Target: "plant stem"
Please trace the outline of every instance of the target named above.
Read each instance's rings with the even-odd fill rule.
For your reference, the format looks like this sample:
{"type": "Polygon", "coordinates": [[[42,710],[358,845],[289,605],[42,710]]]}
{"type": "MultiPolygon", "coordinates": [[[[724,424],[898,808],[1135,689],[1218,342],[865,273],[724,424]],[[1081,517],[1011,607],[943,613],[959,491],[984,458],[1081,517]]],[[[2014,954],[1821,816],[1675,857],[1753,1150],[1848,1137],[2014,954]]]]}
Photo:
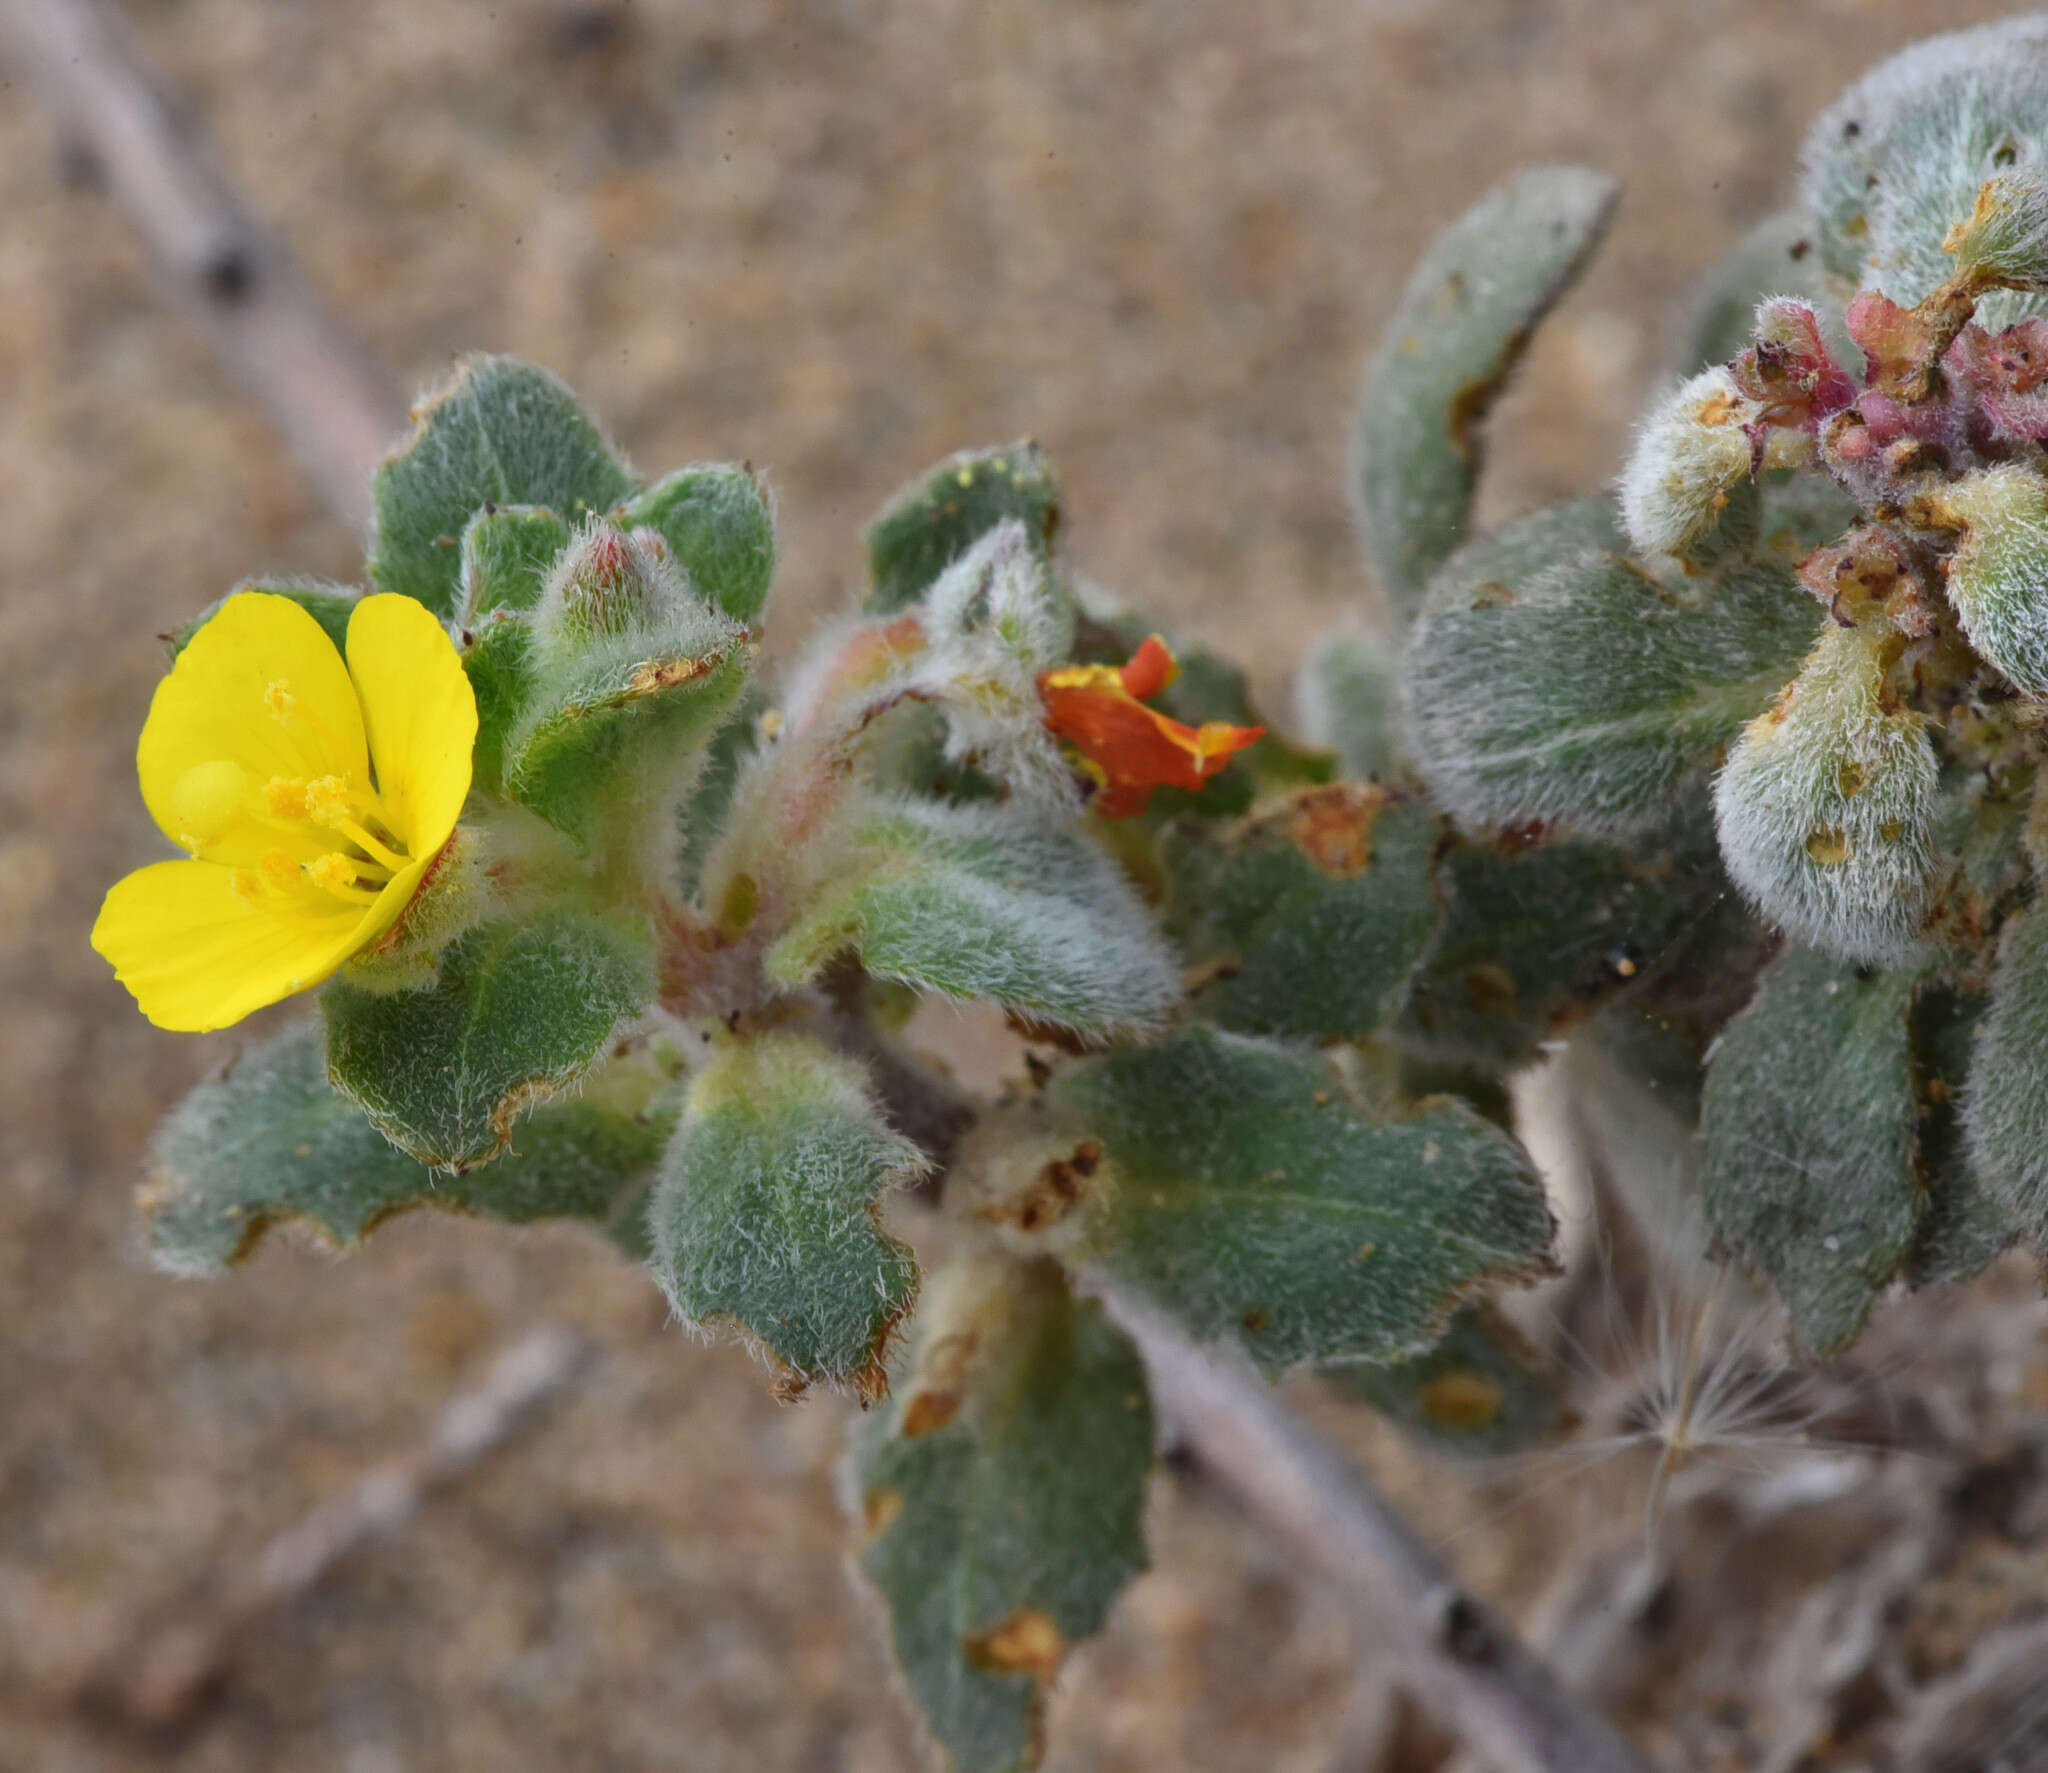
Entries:
{"type": "Polygon", "coordinates": [[[1083,1280],[1138,1346],[1146,1362],[1157,1399],[1210,1471],[1299,1553],[1305,1564],[1342,1589],[1361,1617],[1403,1657],[1406,1678],[1424,1705],[1501,1773],[1645,1773],[1646,1764],[1608,1723],[1566,1691],[1555,1675],[1458,1584],[1446,1566],[1349,1462],[1294,1413],[1242,1359],[1197,1346],[1155,1307],[1098,1273],[1083,1280]]]}

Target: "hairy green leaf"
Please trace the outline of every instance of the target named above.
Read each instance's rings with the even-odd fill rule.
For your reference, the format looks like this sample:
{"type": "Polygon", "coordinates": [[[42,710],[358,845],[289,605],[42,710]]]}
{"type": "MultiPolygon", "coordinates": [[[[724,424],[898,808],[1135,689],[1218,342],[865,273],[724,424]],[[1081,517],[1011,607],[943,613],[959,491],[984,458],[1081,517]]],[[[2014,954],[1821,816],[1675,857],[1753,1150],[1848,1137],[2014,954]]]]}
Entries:
{"type": "Polygon", "coordinates": [[[748,467],[730,464],[707,464],[677,470],[626,502],[621,518],[628,526],[653,528],[663,537],[697,592],[737,621],[752,623],[765,605],[774,573],[775,553],[772,506],[764,482],[748,467]]]}
{"type": "Polygon", "coordinates": [[[1696,810],[1640,854],[1581,840],[1549,841],[1529,847],[1458,840],[1438,854],[1436,886],[1446,905],[1444,920],[1415,970],[1395,1032],[1405,1046],[1445,1059],[1507,1069],[1533,1062],[1544,1045],[1614,998],[1660,976],[1705,923],[1715,920],[1728,890],[1720,873],[1711,831],[1696,810]]]}
{"type": "Polygon", "coordinates": [[[1608,506],[1583,503],[1551,506],[1461,550],[1435,579],[1404,661],[1407,748],[1444,809],[1470,826],[1557,822],[1589,835],[1633,840],[1664,820],[1685,778],[1710,765],[1748,720],[1762,712],[1797,669],[1825,616],[1781,562],[1757,557],[1680,592],[1627,559],[1608,506]]]}
{"type": "Polygon", "coordinates": [[[1488,194],[1438,238],[1410,278],[1366,375],[1354,422],[1352,479],[1356,506],[1383,590],[1397,611],[1413,612],[1434,569],[1464,540],[1483,453],[1482,423],[1538,324],[1578,275],[1605,231],[1620,187],[1604,174],[1573,167],[1530,168],[1488,194]]]}
{"type": "Polygon", "coordinates": [[[370,573],[382,588],[411,595],[445,618],[455,612],[464,596],[461,541],[471,518],[487,506],[544,506],[570,521],[614,506],[633,490],[629,474],[568,388],[548,371],[512,359],[475,355],[464,360],[450,383],[420,403],[413,433],[378,469],[373,488],[375,524],[370,553],[370,573]]]}
{"type": "Polygon", "coordinates": [[[510,610],[498,609],[482,617],[469,634],[461,656],[476,703],[478,722],[472,778],[474,786],[490,794],[501,793],[506,738],[523,716],[533,691],[533,634],[525,617],[510,610]]]}
{"type": "Polygon", "coordinates": [[[1927,1195],[1927,1209],[1905,1268],[1906,1279],[1915,1288],[1951,1284],[1973,1277],[2020,1237],[2022,1227],[1999,1192],[1985,1185],[1970,1154],[1961,1110],[1972,1053],[1989,1002],[1984,995],[1936,985],[1924,988],[1913,1009],[1911,1027],[1920,1117],[1917,1138],[1917,1163],[1927,1195]]]}
{"type": "Polygon", "coordinates": [[[838,954],[852,950],[870,974],[962,999],[994,1001],[1033,1019],[1094,1034],[1151,1025],[1179,998],[1178,967],[1154,930],[1150,915],[1115,864],[1089,841],[1004,808],[893,800],[875,802],[861,824],[852,859],[836,881],[766,955],[768,976],[791,985],[814,978],[838,954]]]}
{"type": "Polygon", "coordinates": [[[894,494],[865,533],[870,570],[869,608],[886,614],[916,602],[942,571],[985,533],[1006,519],[1020,519],[1035,547],[1049,552],[1062,509],[1059,487],[1040,448],[1026,440],[1004,448],[963,451],[948,458],[894,494]]]}
{"type": "Polygon", "coordinates": [[[867,1402],[883,1394],[886,1343],[915,1298],[919,1271],[910,1250],[880,1228],[884,1192],[916,1177],[927,1165],[921,1151],[887,1127],[858,1067],[799,1036],[768,1036],[730,1044],[696,1075],[650,1207],[655,1274],[677,1311],[693,1324],[728,1321],[779,1367],[786,1396],[818,1380],[852,1388],[867,1402]]]}
{"type": "Polygon", "coordinates": [[[353,1244],[389,1216],[415,1206],[440,1207],[516,1224],[557,1216],[607,1223],[655,1166],[673,1115],[636,1116],[583,1102],[545,1106],[517,1129],[512,1149],[488,1170],[461,1177],[439,1176],[392,1145],[328,1080],[320,1025],[310,1021],[239,1054],[220,1074],[196,1087],[166,1121],[155,1139],[144,1205],[153,1253],[160,1265],[181,1274],[210,1274],[244,1258],[273,1223],[303,1220],[337,1244],[353,1244]]]}
{"type": "Polygon", "coordinates": [[[1143,1368],[1134,1349],[1091,1301],[1074,1301],[1049,1264],[1017,1269],[965,1263],[941,1275],[922,1315],[918,1360],[890,1407],[860,1425],[848,1468],[864,1531],[859,1564],[885,1601],[896,1661],[953,1773],[1018,1773],[1040,1762],[1044,1698],[1069,1647],[1097,1631],[1118,1593],[1146,1564],[1141,1515],[1153,1438],[1143,1368]]]}
{"type": "Polygon", "coordinates": [[[1461,1309],[1440,1341],[1422,1355],[1391,1364],[1347,1363],[1325,1369],[1325,1379],[1358,1397],[1433,1448],[1458,1456],[1493,1457],[1552,1442],[1562,1434],[1569,1418],[1560,1379],[1506,1320],[1482,1304],[1461,1309]]]}
{"type": "Polygon", "coordinates": [[[571,541],[570,525],[552,509],[530,506],[488,506],[478,510],[463,528],[461,543],[462,623],[472,628],[493,610],[531,611],[539,601],[549,573],[571,541]]]}
{"type": "Polygon", "coordinates": [[[1393,669],[1399,649],[1381,636],[1350,626],[1335,629],[1318,641],[1304,658],[1294,688],[1302,734],[1309,743],[1335,752],[1342,775],[1358,779],[1387,777],[1395,767],[1398,750],[1395,729],[1396,692],[1393,669]]]}
{"type": "Polygon", "coordinates": [[[1912,1248],[1927,1204],[1915,1167],[1916,1104],[1908,1018],[1918,972],[1860,970],[1811,949],[1789,948],[1766,971],[1748,1008],[1729,1025],[1709,1059],[1702,1105],[1704,1205],[1710,1230],[1739,1260],[1773,1280],[1802,1344],[1819,1356],[1837,1354],[1854,1340],[1882,1290],[1896,1277],[1912,1248]]]}
{"type": "MultiPolygon", "coordinates": [[[[1079,1174],[1080,1207],[1057,1240],[1064,1258],[1102,1267],[1149,1295],[1198,1338],[1236,1340],[1269,1372],[1305,1361],[1405,1359],[1433,1343],[1459,1301],[1483,1284],[1528,1278],[1547,1267],[1552,1226],[1543,1191],[1519,1146],[1466,1108],[1440,1099],[1401,1119],[1375,1119],[1354,1102],[1330,1063],[1315,1054],[1196,1026],[1147,1049],[1124,1049],[1069,1067],[1050,1088],[1051,1107],[1089,1137],[1066,1166],[1079,1174]]],[[[1020,1226],[1028,1219],[1029,1192],[991,1208],[1020,1226]]],[[[1052,1165],[1029,1185],[1071,1194],[1052,1165]]]]}
{"type": "Polygon", "coordinates": [[[1999,946],[1989,1008],[1978,1031],[1969,1067],[1963,1119],[1971,1158],[1983,1185],[1997,1197],[2021,1232],[2035,1247],[2048,1247],[2048,915],[2038,903],[2008,919],[1999,946]]]}
{"type": "Polygon", "coordinates": [[[488,1162],[508,1149],[519,1113],[565,1088],[589,1067],[618,1023],[642,1010],[652,991],[652,958],[647,929],[642,919],[558,909],[524,920],[502,920],[473,929],[443,952],[436,982],[425,988],[380,994],[340,980],[324,992],[329,1075],[391,1141],[425,1164],[460,1172],[488,1162]]]}
{"type": "Polygon", "coordinates": [[[1168,884],[1166,930],[1196,970],[1195,1008],[1203,1017],[1242,1032],[1309,1037],[1364,1039],[1392,1014],[1442,915],[1431,876],[1443,825],[1426,806],[1386,788],[1344,783],[1304,789],[1221,838],[1191,820],[1169,830],[1160,861],[1168,884]]]}

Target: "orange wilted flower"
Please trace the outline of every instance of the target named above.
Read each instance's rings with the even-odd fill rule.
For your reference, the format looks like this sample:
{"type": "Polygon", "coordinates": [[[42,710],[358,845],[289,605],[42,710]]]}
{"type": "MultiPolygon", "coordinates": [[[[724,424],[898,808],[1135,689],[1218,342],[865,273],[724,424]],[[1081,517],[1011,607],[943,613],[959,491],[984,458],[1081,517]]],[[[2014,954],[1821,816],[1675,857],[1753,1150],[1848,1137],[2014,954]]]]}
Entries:
{"type": "Polygon", "coordinates": [[[1082,752],[1084,766],[1102,787],[1095,806],[1105,817],[1128,817],[1144,811],[1153,790],[1161,785],[1196,790],[1225,766],[1231,756],[1262,738],[1265,729],[1209,721],[1195,728],[1142,705],[1165,690],[1179,676],[1178,664],[1160,636],[1149,636],[1125,666],[1077,665],[1048,670],[1037,678],[1047,729],[1082,752]]]}

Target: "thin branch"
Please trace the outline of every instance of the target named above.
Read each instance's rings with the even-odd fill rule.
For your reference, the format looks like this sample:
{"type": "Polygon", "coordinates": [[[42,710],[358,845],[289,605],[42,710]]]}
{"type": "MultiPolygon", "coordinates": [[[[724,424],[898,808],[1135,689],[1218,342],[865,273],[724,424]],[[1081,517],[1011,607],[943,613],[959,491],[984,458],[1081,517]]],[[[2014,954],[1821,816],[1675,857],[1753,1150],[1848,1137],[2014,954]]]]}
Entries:
{"type": "Polygon", "coordinates": [[[288,255],[266,237],[180,129],[127,42],[125,33],[98,0],[0,0],[0,42],[19,69],[21,90],[35,96],[102,174],[177,289],[206,319],[216,347],[283,436],[329,510],[354,527],[368,519],[370,473],[404,427],[404,407],[294,271],[288,255]]]}
{"type": "Polygon", "coordinates": [[[130,1646],[92,1682],[88,1700],[126,1722],[157,1730],[172,1729],[187,1720],[260,1627],[311,1591],[347,1556],[402,1529],[428,1496],[465,1473],[533,1421],[540,1405],[573,1380],[588,1356],[581,1340],[560,1328],[544,1326],[525,1333],[500,1354],[479,1385],[450,1399],[417,1450],[365,1473],[348,1488],[324,1500],[185,1608],[185,1614],[130,1646]]]}
{"type": "Polygon", "coordinates": [[[1298,1552],[1304,1565],[1339,1587],[1373,1631],[1403,1657],[1405,1676],[1424,1705],[1501,1773],[1645,1773],[1645,1764],[1608,1723],[1573,1697],[1509,1630],[1458,1585],[1446,1566],[1339,1452],[1314,1433],[1242,1359],[1197,1347],[1164,1315],[1114,1282],[1093,1274],[1088,1284],[1143,1353],[1158,1401],[1207,1467],[1298,1552]]]}

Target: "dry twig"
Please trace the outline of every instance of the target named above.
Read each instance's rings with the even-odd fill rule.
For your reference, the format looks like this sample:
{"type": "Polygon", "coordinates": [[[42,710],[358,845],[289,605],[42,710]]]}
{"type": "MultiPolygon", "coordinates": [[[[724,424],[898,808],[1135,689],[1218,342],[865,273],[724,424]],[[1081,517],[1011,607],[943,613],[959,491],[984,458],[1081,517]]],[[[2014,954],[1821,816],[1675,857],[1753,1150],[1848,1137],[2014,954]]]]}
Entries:
{"type": "Polygon", "coordinates": [[[1206,1466],[1298,1551],[1305,1565],[1340,1586],[1372,1629],[1403,1657],[1405,1677],[1431,1712],[1502,1773],[1643,1773],[1643,1764],[1612,1727],[1573,1697],[1513,1635],[1458,1585],[1447,1568],[1347,1461],[1307,1427],[1242,1360],[1198,1348],[1152,1306],[1098,1277],[1095,1290],[1144,1355],[1158,1401],[1206,1466]]]}
{"type": "Polygon", "coordinates": [[[47,107],[68,137],[100,171],[169,276],[169,282],[206,318],[215,346],[279,429],[330,511],[353,526],[368,519],[370,473],[403,427],[404,408],[315,297],[185,136],[125,41],[125,35],[98,0],[0,0],[0,40],[22,77],[19,84],[47,107]]]}
{"type": "Polygon", "coordinates": [[[539,1406],[571,1381],[586,1359],[586,1345],[561,1328],[545,1326],[529,1331],[502,1352],[477,1388],[458,1394],[443,1407],[423,1445],[408,1455],[377,1467],[344,1491],[323,1501],[190,1607],[186,1614],[127,1650],[94,1685],[93,1698],[127,1722],[169,1730],[186,1720],[227,1671],[254,1631],[315,1588],[348,1555],[403,1528],[428,1496],[468,1471],[533,1420],[539,1406]]]}

